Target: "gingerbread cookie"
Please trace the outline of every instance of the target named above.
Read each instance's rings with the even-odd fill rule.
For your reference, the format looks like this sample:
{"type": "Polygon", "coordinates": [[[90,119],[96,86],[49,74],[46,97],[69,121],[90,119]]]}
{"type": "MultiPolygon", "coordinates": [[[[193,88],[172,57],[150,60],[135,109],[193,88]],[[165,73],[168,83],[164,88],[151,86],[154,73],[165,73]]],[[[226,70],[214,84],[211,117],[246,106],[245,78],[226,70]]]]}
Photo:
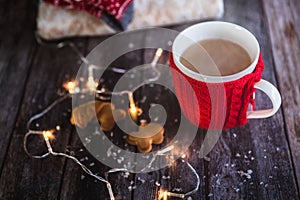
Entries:
{"type": "Polygon", "coordinates": [[[138,150],[143,153],[146,153],[151,151],[152,149],[152,144],[160,144],[163,142],[164,138],[164,128],[160,124],[154,123],[147,124],[143,123],[139,128],[139,131],[131,133],[127,138],[127,140],[129,144],[137,146],[138,150]]]}
{"type": "Polygon", "coordinates": [[[97,119],[100,123],[101,127],[103,131],[109,131],[114,127],[115,123],[115,121],[118,121],[125,118],[126,114],[125,110],[119,109],[115,109],[114,105],[110,103],[106,102],[96,101],[90,101],[77,107],[73,109],[72,114],[72,116],[70,120],[72,124],[74,124],[80,128],[84,128],[90,123],[96,121],[95,115],[96,117],[97,115],[97,119]],[[96,116],[95,114],[96,111],[96,116]]]}

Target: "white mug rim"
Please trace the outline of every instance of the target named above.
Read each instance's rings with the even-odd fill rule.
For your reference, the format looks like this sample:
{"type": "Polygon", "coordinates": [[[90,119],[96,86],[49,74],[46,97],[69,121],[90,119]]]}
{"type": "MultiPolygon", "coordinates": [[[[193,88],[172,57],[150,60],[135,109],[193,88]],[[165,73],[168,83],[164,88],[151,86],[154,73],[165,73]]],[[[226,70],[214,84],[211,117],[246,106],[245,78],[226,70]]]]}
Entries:
{"type": "MultiPolygon", "coordinates": [[[[179,69],[181,72],[190,77],[196,80],[209,83],[215,83],[228,82],[240,79],[244,76],[253,72],[258,62],[258,61],[260,50],[259,44],[256,38],[250,31],[243,27],[233,23],[221,21],[207,21],[209,22],[204,22],[196,24],[187,28],[177,35],[177,36],[174,41],[172,47],[173,56],[173,60],[175,64],[179,69]],[[253,44],[255,47],[255,56],[252,60],[251,64],[246,68],[245,69],[234,74],[229,75],[225,76],[211,76],[198,73],[191,70],[185,67],[180,61],[180,56],[176,52],[176,48],[178,48],[179,44],[180,36],[184,35],[192,30],[196,28],[199,28],[199,26],[226,26],[239,31],[241,31],[245,34],[252,40],[253,44]]],[[[189,38],[192,40],[195,38],[189,38]]],[[[213,37],[211,38],[215,38],[217,37],[213,37]]]]}

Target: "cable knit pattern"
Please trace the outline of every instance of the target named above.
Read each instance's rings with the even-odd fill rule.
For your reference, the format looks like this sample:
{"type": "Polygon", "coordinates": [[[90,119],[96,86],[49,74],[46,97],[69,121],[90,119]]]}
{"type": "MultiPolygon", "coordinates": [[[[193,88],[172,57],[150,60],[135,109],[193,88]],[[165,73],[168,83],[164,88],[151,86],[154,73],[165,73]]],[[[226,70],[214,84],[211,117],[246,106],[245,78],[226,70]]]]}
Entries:
{"type": "Polygon", "coordinates": [[[120,20],[122,18],[125,11],[128,6],[133,0],[43,0],[46,2],[55,5],[63,7],[69,9],[81,10],[85,11],[94,16],[101,18],[103,12],[107,12],[109,14],[115,17],[116,20],[120,20]]]}
{"type": "Polygon", "coordinates": [[[225,129],[246,124],[248,120],[246,116],[249,104],[254,105],[253,95],[255,91],[254,84],[260,80],[264,67],[262,57],[260,54],[258,62],[254,71],[237,80],[223,83],[207,83],[195,80],[187,76],[180,71],[174,63],[172,54],[170,54],[170,66],[172,70],[172,74],[175,90],[182,110],[186,117],[194,124],[206,129],[225,129]],[[181,80],[186,79],[195,92],[197,99],[191,97],[187,89],[186,82],[181,80]]]}

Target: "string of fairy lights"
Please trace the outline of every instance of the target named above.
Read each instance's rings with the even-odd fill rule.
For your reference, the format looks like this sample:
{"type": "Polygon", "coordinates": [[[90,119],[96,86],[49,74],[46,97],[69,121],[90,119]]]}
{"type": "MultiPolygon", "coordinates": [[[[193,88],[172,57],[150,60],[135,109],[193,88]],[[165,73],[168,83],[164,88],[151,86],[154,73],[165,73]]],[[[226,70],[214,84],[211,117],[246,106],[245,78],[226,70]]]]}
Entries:
{"type": "MultiPolygon", "coordinates": [[[[143,85],[156,80],[160,77],[161,73],[156,67],[157,64],[163,52],[161,48],[157,49],[154,57],[150,65],[144,65],[145,70],[150,68],[154,71],[156,75],[142,83],[131,91],[127,90],[116,92],[107,91],[102,89],[97,89],[99,83],[95,80],[93,71],[101,68],[91,63],[79,50],[73,43],[69,42],[67,43],[63,42],[56,45],[58,49],[68,45],[80,58],[88,67],[88,78],[85,87],[79,87],[75,81],[70,81],[63,84],[63,87],[67,90],[67,94],[63,95],[52,103],[42,111],[40,113],[36,114],[30,118],[27,124],[27,128],[28,130],[24,138],[24,151],[31,157],[37,159],[41,159],[49,156],[62,157],[69,159],[81,167],[84,172],[99,181],[105,184],[109,194],[110,200],[115,200],[112,186],[109,180],[109,174],[120,172],[128,172],[128,170],[124,168],[113,168],[104,173],[106,178],[97,175],[93,172],[90,169],[74,156],[63,152],[57,152],[53,149],[52,144],[54,137],[54,132],[60,130],[60,126],[56,126],[54,129],[46,130],[34,130],[30,128],[34,121],[43,117],[57,105],[64,101],[65,99],[72,98],[73,95],[80,94],[91,93],[92,92],[97,95],[100,100],[109,100],[109,96],[114,95],[120,95],[127,94],[129,101],[129,107],[128,112],[132,119],[135,120],[143,113],[142,109],[137,106],[134,100],[133,91],[143,85]],[[41,155],[31,153],[28,149],[28,140],[31,135],[38,135],[44,140],[47,152],[41,155]]],[[[174,197],[183,199],[197,192],[200,184],[200,178],[196,171],[186,158],[184,153],[180,159],[184,162],[194,175],[197,180],[193,189],[185,193],[179,193],[173,192],[160,188],[156,199],[161,200],[166,200],[171,197],[174,197]]],[[[168,153],[176,147],[171,146],[156,152],[145,168],[149,168],[158,156],[168,156],[168,153]]],[[[126,70],[118,68],[110,68],[113,72],[120,73],[126,73],[126,70]]],[[[49,45],[38,38],[37,41],[42,45],[49,45]]],[[[169,157],[170,163],[174,163],[174,157],[169,157]]]]}

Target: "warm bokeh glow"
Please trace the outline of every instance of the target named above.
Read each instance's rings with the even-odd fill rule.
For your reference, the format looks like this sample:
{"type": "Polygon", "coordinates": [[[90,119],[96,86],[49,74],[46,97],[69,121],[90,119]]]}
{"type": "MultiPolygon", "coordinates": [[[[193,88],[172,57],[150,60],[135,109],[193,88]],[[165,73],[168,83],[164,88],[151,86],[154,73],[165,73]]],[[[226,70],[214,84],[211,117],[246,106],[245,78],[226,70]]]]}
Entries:
{"type": "Polygon", "coordinates": [[[135,115],[136,116],[138,111],[135,105],[134,104],[132,105],[131,103],[130,107],[129,111],[130,109],[130,114],[133,115],[135,115]]]}
{"type": "Polygon", "coordinates": [[[74,93],[74,91],[76,87],[76,83],[74,81],[70,81],[66,83],[62,86],[70,93],[74,93]]]}
{"type": "Polygon", "coordinates": [[[136,106],[136,105],[132,103],[130,104],[129,113],[130,115],[133,120],[136,121],[138,116],[140,116],[142,113],[142,109],[136,106]]]}
{"type": "Polygon", "coordinates": [[[134,104],[130,104],[129,113],[131,117],[134,121],[136,121],[138,116],[138,111],[135,105],[134,104]]]}
{"type": "Polygon", "coordinates": [[[53,132],[55,131],[51,130],[46,130],[48,131],[43,131],[43,135],[45,140],[49,140],[54,138],[53,132]]]}
{"type": "Polygon", "coordinates": [[[155,55],[158,57],[160,57],[162,54],[163,50],[160,48],[158,48],[155,55]]]}
{"type": "Polygon", "coordinates": [[[168,195],[168,192],[164,190],[160,189],[158,195],[158,200],[167,200],[168,198],[167,199],[168,195]]]}
{"type": "Polygon", "coordinates": [[[98,85],[98,84],[94,79],[93,77],[89,77],[88,79],[87,86],[90,91],[92,91],[96,90],[96,89],[98,85]]]}

